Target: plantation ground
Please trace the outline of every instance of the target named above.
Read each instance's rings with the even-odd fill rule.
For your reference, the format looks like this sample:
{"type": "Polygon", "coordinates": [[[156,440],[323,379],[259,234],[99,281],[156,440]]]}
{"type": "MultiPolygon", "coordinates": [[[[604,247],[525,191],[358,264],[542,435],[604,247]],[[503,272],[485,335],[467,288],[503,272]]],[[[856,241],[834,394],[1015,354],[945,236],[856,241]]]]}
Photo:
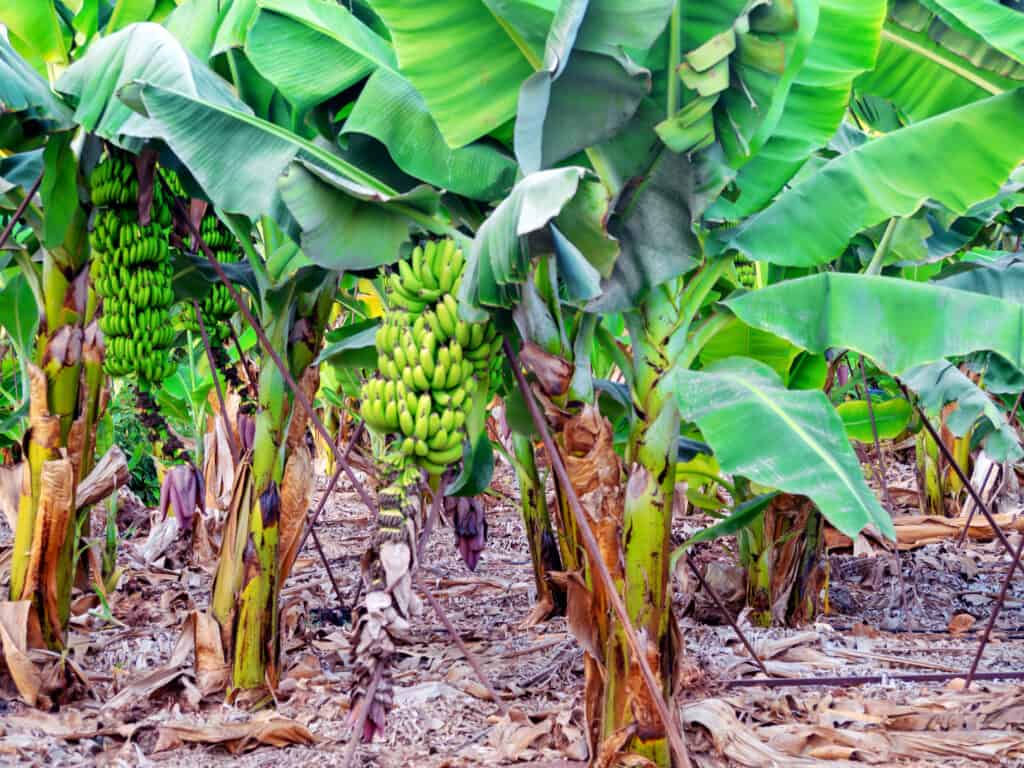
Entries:
{"type": "MultiPolygon", "coordinates": [[[[194,684],[191,656],[173,652],[192,611],[208,604],[210,557],[182,565],[185,547],[180,541],[149,566],[139,562],[148,531],[144,523],[120,554],[127,575],[111,600],[112,622],[85,615],[74,621],[69,656],[82,673],[75,701],[53,714],[24,707],[7,681],[0,727],[0,765],[203,765],[278,766],[343,765],[349,732],[347,626],[341,626],[329,582],[310,545],[283,594],[285,673],[278,692],[278,714],[305,727],[318,740],[314,746],[262,747],[251,737],[260,726],[288,741],[303,733],[293,725],[223,705],[220,694],[203,698],[194,684]],[[233,735],[228,744],[210,744],[212,735],[233,735]]],[[[511,721],[501,718],[436,616],[426,606],[396,667],[394,698],[386,739],[360,750],[362,765],[413,767],[527,764],[582,767],[586,753],[581,726],[582,655],[561,619],[524,631],[517,627],[531,607],[529,558],[514,501],[515,485],[508,471],[498,470],[495,498],[488,499],[489,544],[477,573],[467,572],[454,548],[449,527],[436,531],[420,572],[515,713],[511,721]]],[[[755,668],[711,602],[687,581],[677,581],[676,599],[688,652],[680,709],[693,759],[698,766],[935,765],[1019,764],[1024,758],[1024,687],[1004,683],[929,685],[891,683],[855,688],[725,688],[722,681],[755,675],[755,668]]],[[[938,543],[902,554],[904,605],[900,609],[891,556],[831,555],[830,616],[804,630],[747,630],[772,673],[783,675],[839,675],[962,670],[969,664],[1007,562],[994,544],[971,543],[961,552],[951,543],[938,543]]],[[[345,596],[352,596],[372,521],[351,491],[344,487],[330,500],[319,533],[345,596]]],[[[1017,579],[981,669],[1024,669],[1024,590],[1017,579]]],[[[700,553],[699,560],[727,598],[731,587],[729,541],[700,553]]],[[[676,520],[679,540],[707,524],[706,517],[690,516],[676,520]]],[[[895,465],[889,481],[905,485],[906,468],[895,465]]]]}

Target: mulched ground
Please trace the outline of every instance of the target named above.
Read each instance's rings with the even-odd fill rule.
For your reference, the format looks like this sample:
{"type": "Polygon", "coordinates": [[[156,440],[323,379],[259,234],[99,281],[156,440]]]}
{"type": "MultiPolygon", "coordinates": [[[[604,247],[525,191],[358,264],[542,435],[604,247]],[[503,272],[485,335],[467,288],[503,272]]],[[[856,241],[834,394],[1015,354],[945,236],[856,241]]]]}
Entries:
{"type": "MultiPolygon", "coordinates": [[[[328,502],[319,534],[345,602],[340,606],[313,547],[307,547],[283,593],[284,677],[277,693],[277,713],[306,727],[318,743],[277,748],[234,741],[235,755],[224,744],[176,743],[168,734],[216,732],[218,724],[251,722],[253,714],[198,694],[188,660],[159,687],[189,616],[209,603],[210,563],[188,562],[180,542],[158,563],[144,566],[137,559],[147,526],[122,548],[120,563],[127,570],[104,618],[100,607],[75,619],[67,656],[83,673],[72,702],[53,714],[25,707],[7,680],[0,706],[0,765],[158,765],[343,766],[350,728],[347,610],[358,580],[358,560],[372,531],[372,519],[344,483],[328,502]]],[[[450,527],[434,531],[420,577],[438,599],[498,690],[523,717],[504,720],[428,604],[413,625],[417,642],[403,648],[395,673],[395,703],[384,740],[360,748],[356,764],[410,768],[516,764],[574,766],[587,759],[581,725],[582,654],[560,618],[526,630],[518,626],[532,608],[532,576],[510,471],[499,467],[493,497],[486,499],[490,541],[475,574],[458,557],[450,527]]],[[[759,674],[735,636],[687,581],[677,583],[676,603],[688,610],[680,619],[692,673],[678,703],[696,765],[1024,765],[1024,688],[1007,682],[976,684],[965,693],[959,684],[910,684],[891,681],[857,688],[726,688],[726,681],[759,674]]],[[[961,551],[949,542],[901,553],[902,598],[892,556],[884,552],[869,558],[834,552],[830,561],[830,614],[812,626],[793,630],[744,628],[773,674],[818,676],[965,670],[969,664],[1009,561],[995,545],[970,543],[961,551]],[[957,635],[947,629],[957,613],[977,619],[957,635]]],[[[980,668],[1024,670],[1024,583],[1015,582],[980,668]]],[[[728,541],[702,551],[700,562],[728,564],[728,541]]],[[[708,524],[703,517],[676,520],[680,538],[708,524]]]]}

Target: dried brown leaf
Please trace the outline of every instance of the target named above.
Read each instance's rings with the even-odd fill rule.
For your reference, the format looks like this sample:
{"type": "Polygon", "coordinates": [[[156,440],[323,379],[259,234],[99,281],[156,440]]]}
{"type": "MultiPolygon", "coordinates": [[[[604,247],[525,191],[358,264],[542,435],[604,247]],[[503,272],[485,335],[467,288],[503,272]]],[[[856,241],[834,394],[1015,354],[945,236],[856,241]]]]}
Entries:
{"type": "Polygon", "coordinates": [[[225,658],[221,635],[221,630],[217,622],[210,614],[196,611],[192,616],[196,682],[200,691],[206,695],[225,689],[228,681],[230,667],[225,658]]]}
{"type": "Polygon", "coordinates": [[[317,740],[306,727],[293,720],[271,713],[262,713],[245,722],[221,722],[197,723],[185,721],[172,721],[161,725],[158,730],[158,740],[153,752],[159,752],[171,749],[185,743],[223,744],[233,755],[261,745],[283,747],[295,744],[314,744],[317,740]]]}
{"type": "Polygon", "coordinates": [[[0,601],[0,642],[3,650],[4,660],[19,693],[29,706],[35,706],[41,684],[40,674],[27,655],[27,641],[28,619],[31,608],[31,601],[0,601]]]}
{"type": "Polygon", "coordinates": [[[19,500],[23,481],[24,463],[0,466],[0,510],[7,521],[11,531],[15,531],[17,521],[19,500]]]}
{"type": "Polygon", "coordinates": [[[120,488],[128,484],[129,478],[129,472],[126,457],[119,447],[115,445],[110,448],[97,463],[87,477],[79,482],[76,492],[76,505],[78,509],[89,507],[100,502],[120,488]]]}
{"type": "Polygon", "coordinates": [[[284,472],[281,487],[281,502],[279,527],[280,579],[282,583],[286,580],[292,569],[304,528],[313,491],[314,475],[311,456],[304,442],[298,444],[289,456],[284,472]]]}
{"type": "Polygon", "coordinates": [[[556,397],[564,394],[568,389],[573,373],[573,368],[571,364],[562,358],[548,352],[533,342],[527,340],[520,351],[519,358],[523,365],[536,376],[538,382],[544,394],[549,397],[556,397]]]}

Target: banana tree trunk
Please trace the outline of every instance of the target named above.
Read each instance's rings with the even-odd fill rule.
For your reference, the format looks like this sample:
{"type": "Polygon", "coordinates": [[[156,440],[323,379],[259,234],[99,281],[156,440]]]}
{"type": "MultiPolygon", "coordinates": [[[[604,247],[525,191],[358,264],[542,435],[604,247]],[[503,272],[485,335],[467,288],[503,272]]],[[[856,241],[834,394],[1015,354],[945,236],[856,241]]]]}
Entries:
{"type": "MultiPolygon", "coordinates": [[[[674,658],[669,570],[670,538],[680,417],[673,393],[662,381],[670,370],[666,341],[679,315],[666,286],[652,292],[643,308],[629,319],[634,358],[635,392],[638,416],[631,431],[628,450],[628,475],[625,488],[621,545],[624,563],[623,599],[632,624],[648,638],[648,661],[663,687],[663,695],[669,695],[674,658]]],[[[643,756],[659,766],[669,766],[669,751],[665,731],[636,663],[630,661],[630,652],[621,627],[612,615],[613,628],[607,644],[602,742],[617,738],[628,728],[634,732],[624,749],[643,756]]]]}
{"type": "Polygon", "coordinates": [[[528,436],[513,432],[512,437],[513,455],[520,495],[520,501],[524,524],[529,543],[537,597],[537,602],[530,621],[539,621],[554,613],[564,613],[565,603],[564,590],[554,588],[548,574],[562,570],[561,559],[551,522],[544,490],[537,469],[533,442],[528,436]]]}
{"type": "MultiPolygon", "coordinates": [[[[288,449],[305,457],[307,469],[310,462],[304,444],[305,414],[294,413],[294,399],[277,365],[267,360],[259,375],[255,435],[250,465],[238,472],[215,581],[210,610],[220,625],[223,641],[232,658],[232,690],[277,686],[279,653],[278,604],[281,585],[294,558],[293,545],[306,511],[312,473],[294,471],[288,449]]],[[[299,316],[293,323],[291,312],[267,312],[264,326],[270,342],[308,395],[315,389],[315,371],[308,370],[319,346],[333,293],[326,290],[315,296],[310,317],[299,316]]]]}
{"type": "Polygon", "coordinates": [[[824,559],[824,533],[822,515],[807,497],[779,493],[768,505],[753,538],[757,541],[756,546],[747,546],[748,592],[748,606],[752,609],[751,619],[754,624],[765,627],[774,625],[797,626],[812,621],[822,611],[828,571],[824,559]]]}
{"type": "Polygon", "coordinates": [[[30,431],[12,560],[10,591],[11,599],[33,601],[32,625],[35,639],[52,648],[61,648],[69,614],[75,555],[78,549],[79,531],[74,494],[78,480],[92,467],[96,423],[101,409],[104,378],[102,372],[103,343],[93,320],[95,302],[90,300],[87,265],[80,260],[61,257],[62,251],[44,251],[41,287],[42,298],[41,321],[35,364],[30,366],[30,431]]]}

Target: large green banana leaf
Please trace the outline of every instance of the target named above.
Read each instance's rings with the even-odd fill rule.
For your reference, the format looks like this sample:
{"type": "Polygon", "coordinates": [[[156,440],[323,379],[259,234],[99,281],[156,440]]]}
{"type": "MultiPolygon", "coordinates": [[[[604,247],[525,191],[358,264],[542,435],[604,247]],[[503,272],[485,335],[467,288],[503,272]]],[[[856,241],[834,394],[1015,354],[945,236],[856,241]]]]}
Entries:
{"type": "Polygon", "coordinates": [[[673,375],[678,402],[684,419],[696,422],[724,472],[742,474],[761,484],[811,498],[829,522],[848,536],[856,536],[867,524],[874,524],[884,535],[894,539],[893,523],[865,482],[859,461],[851,449],[840,418],[823,392],[786,390],[776,373],[760,362],[732,357],[716,363],[703,371],[677,370],[673,375]]]}
{"type": "Polygon", "coordinates": [[[760,131],[759,142],[751,146],[751,157],[740,170],[736,181],[740,196],[733,202],[721,198],[708,214],[713,218],[738,220],[764,207],[804,164],[812,152],[825,145],[835,133],[847,111],[851,85],[855,78],[875,65],[886,4],[883,0],[823,0],[818,3],[816,25],[802,65],[794,74],[779,116],[774,123],[765,122],[760,131]]]}
{"type": "Polygon", "coordinates": [[[981,99],[1024,85],[1024,67],[1020,64],[1021,32],[1024,27],[1024,14],[995,2],[980,2],[976,0],[927,0],[923,3],[905,0],[890,5],[890,14],[882,32],[882,43],[876,67],[858,78],[854,89],[860,94],[875,94],[889,99],[911,120],[921,120],[981,99]]]}
{"type": "Polygon", "coordinates": [[[0,148],[17,151],[21,143],[45,132],[70,128],[72,124],[71,111],[52,93],[47,82],[11,47],[10,43],[0,37],[0,148]]]}
{"type": "Polygon", "coordinates": [[[321,0],[260,0],[258,10],[245,38],[244,53],[260,74],[270,82],[302,113],[323,102],[364,78],[378,67],[396,69],[395,56],[388,43],[360,21],[342,5],[321,0]]]}
{"type": "Polygon", "coordinates": [[[401,72],[421,94],[448,144],[453,147],[460,147],[492,131],[515,115],[519,86],[534,71],[502,23],[481,0],[373,0],[372,6],[390,30],[401,72]]]}
{"type": "Polygon", "coordinates": [[[511,189],[517,174],[516,160],[494,143],[476,142],[457,149],[449,148],[421,96],[412,85],[398,74],[382,68],[371,75],[345,123],[342,134],[357,133],[371,136],[385,145],[395,164],[407,174],[436,186],[467,197],[487,201],[500,199],[511,189]]]}
{"type": "Polygon", "coordinates": [[[837,273],[824,273],[786,281],[727,300],[726,305],[747,324],[776,334],[811,352],[823,352],[831,347],[852,349],[873,359],[885,370],[898,375],[916,366],[983,350],[997,352],[1018,368],[1024,367],[1024,306],[1007,300],[936,285],[885,277],[837,273]]]}
{"type": "Polygon", "coordinates": [[[998,2],[978,2],[978,0],[923,0],[923,4],[931,10],[949,26],[963,35],[977,35],[994,48],[1019,63],[1024,64],[1024,14],[998,2]]]}
{"type": "Polygon", "coordinates": [[[27,54],[32,53],[42,61],[51,64],[67,63],[67,47],[62,26],[53,0],[0,0],[0,21],[7,29],[7,34],[19,43],[18,48],[27,54]]]}
{"type": "Polygon", "coordinates": [[[289,230],[299,221],[310,259],[331,269],[362,268],[393,261],[398,255],[394,247],[399,220],[404,232],[413,219],[428,227],[440,226],[431,213],[437,202],[424,199],[422,191],[409,200],[321,145],[311,142],[274,123],[255,117],[249,108],[232,94],[227,84],[187,52],[166,30],[155,24],[138,24],[101,41],[63,75],[57,87],[77,103],[76,118],[88,129],[108,139],[136,146],[146,139],[161,139],[185,165],[218,209],[255,218],[267,214],[289,230]],[[334,209],[348,212],[330,227],[336,235],[340,221],[356,221],[359,210],[367,213],[367,221],[388,221],[382,236],[356,238],[366,250],[358,254],[337,245],[324,235],[325,218],[310,213],[331,194],[355,199],[338,200],[334,209]],[[293,167],[295,178],[276,183],[293,167]],[[348,253],[354,253],[355,264],[349,265],[348,253]]]}
{"type": "Polygon", "coordinates": [[[884,135],[835,158],[805,180],[782,193],[775,202],[733,234],[727,245],[759,260],[787,266],[812,266],[828,263],[840,255],[854,235],[889,218],[913,214],[927,198],[937,200],[955,213],[963,214],[972,205],[993,196],[1024,157],[1024,90],[995,96],[884,135]]]}

